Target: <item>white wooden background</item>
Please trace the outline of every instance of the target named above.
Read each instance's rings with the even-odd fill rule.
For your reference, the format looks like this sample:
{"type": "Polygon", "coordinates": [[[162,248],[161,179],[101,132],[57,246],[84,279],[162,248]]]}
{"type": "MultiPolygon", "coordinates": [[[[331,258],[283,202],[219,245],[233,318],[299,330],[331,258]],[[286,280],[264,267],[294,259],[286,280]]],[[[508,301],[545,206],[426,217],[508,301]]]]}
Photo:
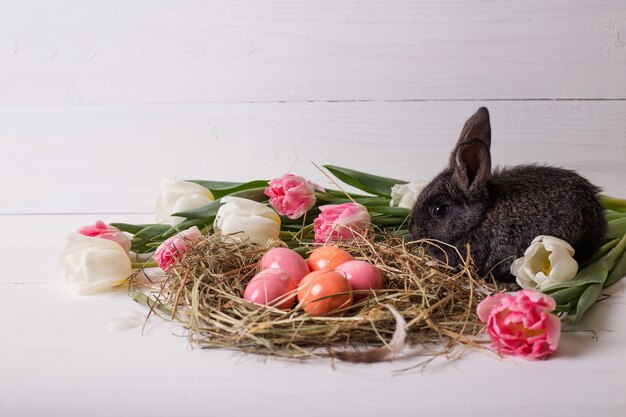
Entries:
{"type": "Polygon", "coordinates": [[[492,117],[494,161],[502,165],[536,161],[575,169],[614,195],[626,197],[626,4],[624,0],[416,1],[385,0],[339,1],[169,0],[77,1],[0,0],[0,218],[2,265],[0,279],[0,416],[58,415],[242,415],[246,413],[277,416],[416,414],[431,415],[515,415],[622,416],[626,414],[626,332],[624,283],[610,290],[615,296],[595,307],[579,328],[597,332],[565,332],[559,353],[547,362],[500,360],[476,353],[450,365],[438,362],[425,371],[393,376],[392,372],[415,362],[352,366],[339,363],[334,372],[326,362],[297,364],[234,355],[230,352],[190,349],[177,327],[151,320],[143,337],[137,331],[107,332],[109,319],[142,310],[121,293],[87,297],[71,296],[60,281],[57,256],[66,233],[96,220],[140,222],[151,221],[152,202],[162,177],[244,180],[295,172],[328,184],[309,162],[337,164],[404,179],[428,179],[442,168],[465,119],[482,105],[488,106],[492,117]]]}

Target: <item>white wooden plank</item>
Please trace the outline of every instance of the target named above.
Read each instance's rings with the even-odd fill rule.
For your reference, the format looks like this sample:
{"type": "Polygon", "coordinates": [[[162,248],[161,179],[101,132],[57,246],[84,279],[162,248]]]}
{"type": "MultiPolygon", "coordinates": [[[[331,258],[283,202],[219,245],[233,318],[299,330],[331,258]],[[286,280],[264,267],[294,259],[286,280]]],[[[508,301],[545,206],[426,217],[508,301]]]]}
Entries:
{"type": "Polygon", "coordinates": [[[491,416],[563,415],[586,417],[590,415],[619,416],[626,407],[626,400],[622,394],[626,376],[625,348],[626,340],[625,303],[601,303],[589,314],[579,328],[598,331],[598,340],[589,332],[563,332],[559,353],[547,361],[532,362],[508,358],[502,360],[475,352],[452,364],[437,362],[423,372],[415,371],[393,377],[393,371],[415,364],[415,360],[371,365],[349,365],[338,363],[334,372],[326,361],[301,363],[258,360],[253,356],[243,358],[226,351],[189,349],[178,328],[155,320],[149,322],[144,337],[136,329],[123,332],[107,332],[109,319],[140,309],[123,294],[80,297],[67,294],[61,286],[46,284],[11,285],[0,284],[4,299],[0,316],[0,358],[1,379],[0,414],[14,416],[50,415],[79,416],[148,416],[177,413],[191,416],[259,414],[275,416],[318,416],[332,409],[334,414],[368,416],[418,414],[444,416],[472,415],[491,416]]]}
{"type": "MultiPolygon", "coordinates": [[[[0,179],[0,213],[150,212],[161,179],[170,176],[238,181],[279,176],[290,171],[307,176],[325,186],[330,184],[310,162],[341,165],[401,179],[428,179],[441,170],[466,118],[474,112],[481,102],[404,102],[400,103],[298,103],[171,105],[49,106],[9,107],[0,112],[0,179]]],[[[494,163],[505,165],[532,162],[554,164],[577,170],[613,195],[626,196],[626,102],[601,102],[488,102],[492,117],[494,163]]]]}
{"type": "Polygon", "coordinates": [[[595,0],[586,2],[527,0],[514,2],[458,1],[345,0],[312,4],[308,0],[255,2],[248,0],[171,2],[167,0],[143,1],[69,1],[0,1],[0,104],[160,103],[262,101],[550,98],[626,98],[626,78],[622,73],[626,63],[626,9],[623,0],[595,0]]]}

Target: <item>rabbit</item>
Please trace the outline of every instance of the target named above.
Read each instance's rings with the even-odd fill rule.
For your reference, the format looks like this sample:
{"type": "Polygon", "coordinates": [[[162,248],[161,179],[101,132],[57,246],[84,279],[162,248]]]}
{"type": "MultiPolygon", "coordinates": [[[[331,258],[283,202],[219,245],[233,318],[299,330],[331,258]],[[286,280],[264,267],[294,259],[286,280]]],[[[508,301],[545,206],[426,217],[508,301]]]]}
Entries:
{"type": "Polygon", "coordinates": [[[574,257],[580,265],[590,260],[603,242],[607,227],[603,207],[598,198],[600,189],[573,171],[555,167],[532,164],[491,170],[491,133],[489,111],[482,106],[464,125],[459,139],[450,156],[449,165],[426,186],[418,197],[409,217],[409,236],[414,240],[426,238],[441,241],[453,246],[439,245],[440,249],[432,249],[432,255],[457,267],[465,256],[467,243],[478,274],[486,277],[490,272],[497,281],[505,283],[515,281],[509,269],[514,259],[521,257],[534,238],[539,235],[555,236],[570,243],[575,251],[574,257]]]}

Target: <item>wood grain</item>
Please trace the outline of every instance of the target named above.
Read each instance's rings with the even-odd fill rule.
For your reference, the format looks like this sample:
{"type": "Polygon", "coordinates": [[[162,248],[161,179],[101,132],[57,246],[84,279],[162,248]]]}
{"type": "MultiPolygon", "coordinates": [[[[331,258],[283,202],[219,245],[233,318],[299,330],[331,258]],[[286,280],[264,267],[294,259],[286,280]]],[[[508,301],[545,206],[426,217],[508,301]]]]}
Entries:
{"type": "Polygon", "coordinates": [[[228,351],[190,349],[179,328],[151,318],[142,337],[137,329],[122,332],[107,332],[108,320],[142,310],[122,293],[87,297],[69,295],[62,286],[48,284],[0,285],[4,297],[3,311],[21,311],[20,315],[0,314],[0,352],[2,373],[0,411],[8,416],[54,415],[77,416],[148,416],[177,414],[182,408],[187,416],[226,415],[255,415],[262,407],[263,415],[290,416],[312,417],[325,414],[329,409],[357,411],[359,416],[404,415],[418,410],[419,414],[443,416],[473,415],[492,416],[558,415],[565,413],[571,417],[620,416],[626,406],[626,401],[622,395],[626,365],[623,359],[626,325],[622,317],[626,310],[626,305],[600,303],[588,314],[578,330],[563,333],[559,353],[547,361],[528,361],[512,358],[499,359],[489,354],[473,353],[450,365],[438,359],[422,372],[418,370],[394,376],[393,372],[419,363],[420,357],[404,361],[369,365],[336,363],[334,371],[327,361],[295,363],[238,355],[228,351]]]}
{"type": "Polygon", "coordinates": [[[626,98],[626,9],[623,0],[567,1],[524,0],[515,2],[471,1],[342,0],[333,2],[228,0],[224,1],[121,0],[102,2],[93,0],[78,2],[0,1],[0,105],[54,104],[177,103],[276,101],[478,99],[626,98]]]}
{"type": "MultiPolygon", "coordinates": [[[[450,102],[412,103],[303,103],[73,106],[22,106],[6,108],[0,114],[0,137],[3,145],[0,160],[0,193],[6,197],[0,200],[0,213],[150,212],[162,178],[169,177],[238,180],[273,178],[289,171],[307,176],[325,186],[331,185],[310,162],[337,164],[401,179],[429,179],[443,168],[464,121],[482,103],[450,102]]],[[[495,164],[509,165],[527,162],[549,163],[577,170],[611,194],[626,195],[623,179],[626,175],[626,102],[490,102],[493,133],[493,158],[495,164]]]]}

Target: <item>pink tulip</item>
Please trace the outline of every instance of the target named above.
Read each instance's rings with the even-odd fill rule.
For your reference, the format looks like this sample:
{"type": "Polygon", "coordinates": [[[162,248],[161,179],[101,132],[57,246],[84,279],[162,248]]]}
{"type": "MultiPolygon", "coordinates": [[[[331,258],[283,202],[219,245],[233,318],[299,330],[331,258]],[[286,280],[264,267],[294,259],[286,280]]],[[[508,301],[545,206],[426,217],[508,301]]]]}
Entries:
{"type": "Polygon", "coordinates": [[[286,174],[281,177],[269,181],[268,186],[265,190],[265,194],[270,197],[269,201],[272,206],[278,213],[291,219],[296,219],[300,217],[314,206],[316,201],[315,190],[321,188],[301,177],[291,174],[286,174]]]}
{"type": "Polygon", "coordinates": [[[353,232],[363,232],[370,226],[370,217],[366,208],[360,204],[352,203],[347,203],[338,205],[327,205],[319,207],[321,213],[314,221],[315,243],[323,243],[354,238],[353,232]]]}
{"type": "Polygon", "coordinates": [[[77,232],[81,234],[90,237],[96,237],[113,241],[117,243],[128,253],[131,247],[131,242],[129,238],[125,233],[114,227],[108,225],[102,221],[98,220],[94,225],[82,227],[77,232]]]}
{"type": "Polygon", "coordinates": [[[477,306],[477,313],[481,321],[487,324],[487,332],[491,340],[491,345],[494,350],[502,354],[519,356],[534,359],[543,358],[556,351],[559,342],[561,324],[560,319],[551,313],[556,308],[556,303],[552,297],[533,290],[522,290],[512,295],[500,294],[488,297],[477,306]]]}
{"type": "Polygon", "coordinates": [[[195,226],[174,235],[166,240],[158,246],[153,256],[159,267],[165,271],[178,262],[182,258],[183,254],[187,252],[188,246],[197,243],[201,236],[200,230],[195,226]]]}

